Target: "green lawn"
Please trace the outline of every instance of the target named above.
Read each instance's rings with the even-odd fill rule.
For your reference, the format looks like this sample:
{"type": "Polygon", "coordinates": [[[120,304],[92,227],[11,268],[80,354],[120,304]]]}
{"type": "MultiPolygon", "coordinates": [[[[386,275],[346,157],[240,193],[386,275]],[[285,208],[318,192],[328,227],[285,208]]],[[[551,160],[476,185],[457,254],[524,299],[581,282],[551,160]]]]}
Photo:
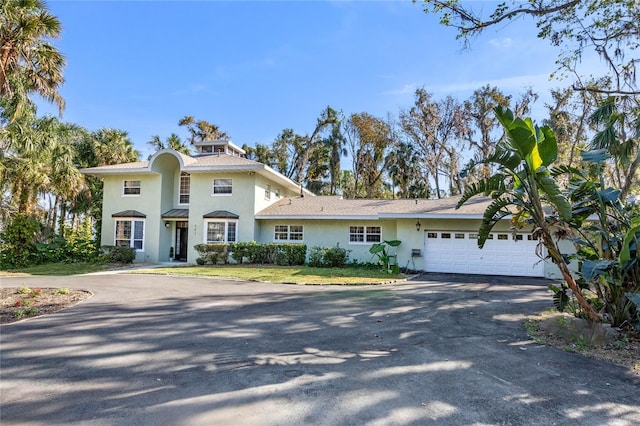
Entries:
{"type": "Polygon", "coordinates": [[[7,271],[0,271],[0,276],[23,275],[71,275],[82,274],[100,271],[107,269],[106,265],[98,263],[72,263],[68,264],[64,263],[50,263],[24,268],[14,269],[7,271]]]}
{"type": "Polygon", "coordinates": [[[402,274],[390,275],[378,270],[348,267],[342,268],[319,268],[304,266],[285,267],[281,266],[260,266],[256,265],[246,266],[216,265],[214,266],[186,266],[157,268],[133,271],[132,273],[175,275],[222,277],[269,282],[324,285],[322,284],[346,285],[369,284],[379,284],[397,281],[406,278],[402,274]]]}

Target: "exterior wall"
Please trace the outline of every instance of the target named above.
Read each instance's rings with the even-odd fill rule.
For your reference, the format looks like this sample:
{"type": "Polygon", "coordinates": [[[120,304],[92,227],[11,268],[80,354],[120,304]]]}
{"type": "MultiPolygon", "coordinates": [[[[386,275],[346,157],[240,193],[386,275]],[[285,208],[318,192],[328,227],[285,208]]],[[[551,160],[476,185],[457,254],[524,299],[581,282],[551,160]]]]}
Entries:
{"type": "Polygon", "coordinates": [[[255,187],[255,176],[248,173],[234,173],[222,172],[220,173],[191,173],[190,203],[189,207],[188,262],[194,262],[198,255],[193,246],[205,242],[205,220],[202,215],[218,210],[225,210],[238,215],[237,236],[238,241],[254,241],[255,187]],[[218,179],[232,179],[232,195],[212,195],[213,178],[218,179]]]}
{"type": "Polygon", "coordinates": [[[371,262],[373,258],[369,251],[372,243],[363,243],[353,244],[349,242],[349,226],[381,226],[381,240],[392,240],[397,239],[396,220],[276,220],[270,219],[268,220],[258,220],[259,226],[258,241],[263,243],[274,242],[275,225],[303,225],[303,243],[307,244],[309,250],[315,246],[325,247],[338,245],[343,248],[350,250],[349,259],[355,259],[361,262],[371,262]]]}
{"type": "Polygon", "coordinates": [[[156,262],[158,258],[159,239],[161,206],[159,197],[162,179],[160,175],[144,174],[125,174],[117,176],[104,176],[104,186],[102,229],[101,245],[115,245],[115,219],[112,214],[127,210],[136,210],[146,215],[144,230],[144,251],[138,251],[136,258],[136,262],[156,262]],[[123,180],[141,180],[141,193],[137,196],[123,196],[123,180]]]}

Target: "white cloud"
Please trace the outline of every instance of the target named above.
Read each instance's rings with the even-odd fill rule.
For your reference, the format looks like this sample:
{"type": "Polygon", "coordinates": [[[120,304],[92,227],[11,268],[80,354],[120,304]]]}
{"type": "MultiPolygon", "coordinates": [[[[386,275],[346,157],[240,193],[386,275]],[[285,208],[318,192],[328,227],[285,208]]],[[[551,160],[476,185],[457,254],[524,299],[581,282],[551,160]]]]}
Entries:
{"type": "Polygon", "coordinates": [[[536,74],[515,76],[498,79],[493,79],[470,81],[466,81],[457,83],[429,86],[425,86],[425,90],[434,93],[443,93],[447,94],[461,92],[471,92],[486,85],[495,86],[502,90],[515,89],[523,89],[527,87],[531,87],[538,92],[557,85],[553,82],[549,80],[549,74],[545,73],[541,74],[536,74]]]}
{"type": "Polygon", "coordinates": [[[405,84],[402,88],[398,89],[394,89],[387,91],[383,92],[383,95],[401,96],[404,95],[414,93],[417,87],[418,86],[414,83],[408,83],[410,84],[405,84]]]}
{"type": "Polygon", "coordinates": [[[494,38],[490,40],[489,39],[489,44],[495,48],[504,49],[511,47],[513,45],[513,41],[510,37],[500,38],[502,39],[494,38]]]}

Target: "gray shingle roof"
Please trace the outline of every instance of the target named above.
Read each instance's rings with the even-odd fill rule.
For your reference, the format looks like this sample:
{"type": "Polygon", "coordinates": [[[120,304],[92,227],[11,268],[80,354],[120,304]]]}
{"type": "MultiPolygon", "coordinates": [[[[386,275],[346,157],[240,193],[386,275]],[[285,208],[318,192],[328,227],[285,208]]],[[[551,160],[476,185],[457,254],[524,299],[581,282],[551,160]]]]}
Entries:
{"type": "Polygon", "coordinates": [[[481,217],[491,200],[487,198],[477,198],[470,200],[458,210],[454,209],[460,197],[455,197],[440,199],[344,199],[338,196],[318,196],[316,197],[301,197],[285,198],[257,213],[256,218],[260,219],[289,217],[327,219],[346,217],[352,218],[373,219],[387,217],[391,218],[410,217],[481,217]]]}

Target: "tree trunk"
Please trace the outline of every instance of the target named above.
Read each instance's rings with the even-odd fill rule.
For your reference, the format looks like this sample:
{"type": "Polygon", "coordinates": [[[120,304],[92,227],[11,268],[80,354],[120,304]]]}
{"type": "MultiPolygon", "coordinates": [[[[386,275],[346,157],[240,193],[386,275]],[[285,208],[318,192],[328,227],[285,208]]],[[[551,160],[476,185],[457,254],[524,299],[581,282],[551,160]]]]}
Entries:
{"type": "Polygon", "coordinates": [[[549,253],[549,255],[558,267],[565,281],[574,295],[580,306],[587,314],[590,320],[594,322],[601,322],[602,320],[601,316],[597,313],[589,302],[584,298],[578,285],[571,273],[565,261],[547,229],[543,229],[543,242],[549,253]]]}

